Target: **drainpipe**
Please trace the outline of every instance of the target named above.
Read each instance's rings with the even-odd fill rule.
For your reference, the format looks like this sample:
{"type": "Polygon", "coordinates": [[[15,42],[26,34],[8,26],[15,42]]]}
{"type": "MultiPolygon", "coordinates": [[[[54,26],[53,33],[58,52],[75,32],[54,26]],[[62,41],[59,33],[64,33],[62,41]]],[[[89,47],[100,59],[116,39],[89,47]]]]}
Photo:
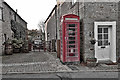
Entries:
{"type": "Polygon", "coordinates": [[[78,3],[78,17],[79,15],[79,1],[78,3]]]}
{"type": "Polygon", "coordinates": [[[56,41],[57,39],[57,4],[56,6],[55,12],[56,24],[56,41]]]}
{"type": "Polygon", "coordinates": [[[58,38],[57,33],[57,6],[56,4],[55,12],[56,24],[56,46],[55,51],[57,51],[57,36],[58,38]]]}
{"type": "Polygon", "coordinates": [[[18,10],[16,8],[15,17],[15,22],[16,20],[18,10]]]}

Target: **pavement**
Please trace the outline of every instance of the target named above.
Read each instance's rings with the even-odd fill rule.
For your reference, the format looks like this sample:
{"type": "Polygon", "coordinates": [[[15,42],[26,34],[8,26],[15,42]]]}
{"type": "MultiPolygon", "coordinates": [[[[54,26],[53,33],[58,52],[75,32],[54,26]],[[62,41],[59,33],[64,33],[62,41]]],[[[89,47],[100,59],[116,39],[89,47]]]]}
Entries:
{"type": "Polygon", "coordinates": [[[55,59],[53,56],[46,52],[46,53],[42,51],[40,52],[37,51],[37,52],[24,53],[4,56],[2,58],[2,74],[15,73],[36,73],[51,72],[55,72],[64,71],[62,72],[66,71],[70,71],[70,70],[67,66],[62,64],[59,60],[60,59],[55,59]]]}
{"type": "Polygon", "coordinates": [[[42,79],[43,80],[45,79],[50,80],[55,80],[53,79],[58,80],[78,80],[76,79],[81,80],[87,80],[85,79],[89,80],[89,78],[94,78],[94,79],[92,79],[91,80],[99,80],[98,78],[102,78],[101,80],[107,80],[105,79],[104,78],[110,78],[108,80],[119,80],[117,79],[112,79],[114,78],[118,78],[118,72],[63,72],[65,73],[61,72],[63,73],[46,73],[32,74],[11,74],[3,75],[2,78],[7,78],[7,80],[10,79],[11,80],[15,80],[10,78],[19,78],[16,80],[20,79],[21,80],[26,80],[27,77],[29,79],[27,80],[32,80],[30,79],[34,80],[38,79],[38,80],[42,79]],[[84,79],[79,79],[79,78],[83,78],[84,79]],[[96,78],[98,79],[96,79],[95,78],[96,78]]]}
{"type": "MultiPolygon", "coordinates": [[[[98,63],[96,67],[89,67],[85,65],[87,64],[72,64],[68,65],[70,64],[66,65],[73,71],[71,72],[78,72],[85,71],[83,72],[90,71],[94,71],[105,72],[103,71],[110,72],[116,72],[120,71],[120,64],[113,64],[109,65],[102,63],[99,64],[98,63]]],[[[57,55],[57,53],[53,52],[49,54],[53,55],[51,56],[54,56],[55,59],[57,55]]]]}
{"type": "Polygon", "coordinates": [[[118,66],[119,65],[113,65],[99,64],[98,66],[94,67],[88,67],[84,65],[80,64],[76,65],[63,65],[57,57],[56,53],[53,53],[41,51],[42,52],[37,51],[36,52],[24,53],[18,53],[11,55],[4,55],[2,58],[2,74],[6,74],[21,73],[30,73],[28,74],[35,73],[51,73],[58,72],[56,73],[63,72],[88,72],[90,71],[95,72],[97,71],[102,72],[106,71],[111,72],[117,72],[119,71],[118,66]]]}

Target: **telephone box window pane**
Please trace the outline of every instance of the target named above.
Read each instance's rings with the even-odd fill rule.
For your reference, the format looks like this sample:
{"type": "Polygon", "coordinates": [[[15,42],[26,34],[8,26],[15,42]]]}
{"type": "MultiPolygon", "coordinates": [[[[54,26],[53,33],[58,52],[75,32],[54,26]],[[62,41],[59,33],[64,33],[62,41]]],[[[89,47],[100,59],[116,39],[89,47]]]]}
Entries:
{"type": "Polygon", "coordinates": [[[75,24],[69,24],[69,27],[75,27],[75,24]]]}
{"type": "Polygon", "coordinates": [[[75,28],[69,28],[69,32],[75,31],[75,28]]]}
{"type": "Polygon", "coordinates": [[[69,48],[75,48],[75,45],[69,45],[69,48]]]}
{"type": "Polygon", "coordinates": [[[75,33],[69,33],[69,35],[75,35],[75,33]]]}
{"type": "Polygon", "coordinates": [[[75,44],[75,41],[69,41],[69,44],[75,44]]]}
{"type": "Polygon", "coordinates": [[[98,28],[98,33],[102,33],[102,28],[98,28]]]}
{"type": "Polygon", "coordinates": [[[65,18],[65,20],[79,20],[76,18],[65,18]]]}
{"type": "Polygon", "coordinates": [[[108,28],[104,28],[104,33],[108,33],[108,28]]]}
{"type": "Polygon", "coordinates": [[[69,40],[75,40],[75,37],[69,37],[69,40]]]}

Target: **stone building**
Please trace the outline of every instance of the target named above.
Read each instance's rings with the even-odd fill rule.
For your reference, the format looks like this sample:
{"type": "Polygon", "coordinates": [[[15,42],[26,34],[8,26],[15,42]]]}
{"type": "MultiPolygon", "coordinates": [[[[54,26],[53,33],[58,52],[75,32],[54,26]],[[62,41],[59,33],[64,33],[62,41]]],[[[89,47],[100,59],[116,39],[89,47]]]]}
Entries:
{"type": "Polygon", "coordinates": [[[1,45],[2,41],[2,0],[0,0],[0,53],[2,53],[2,43],[1,45]]]}
{"type": "Polygon", "coordinates": [[[56,42],[54,41],[57,39],[57,35],[56,31],[57,33],[56,29],[57,31],[56,24],[57,20],[56,19],[57,15],[56,17],[56,11],[57,5],[55,5],[55,6],[48,17],[45,22],[45,32],[46,38],[44,39],[48,42],[46,42],[47,46],[49,49],[49,51],[54,51],[52,52],[56,51],[55,46],[56,42]],[[49,45],[49,46],[48,47],[48,45],[49,45]]]}
{"type": "MultiPolygon", "coordinates": [[[[120,8],[120,4],[119,2],[115,2],[113,1],[109,2],[109,0],[107,0],[103,2],[77,2],[77,0],[73,0],[70,2],[58,2],[56,9],[54,9],[54,11],[47,21],[46,24],[46,30],[47,30],[51,29],[50,28],[54,29],[48,33],[55,33],[54,35],[57,34],[57,36],[56,40],[59,40],[60,38],[59,34],[60,28],[60,17],[67,14],[74,14],[79,16],[80,18],[80,45],[81,47],[80,52],[81,58],[80,56],[81,61],[82,61],[86,62],[87,58],[97,58],[97,61],[108,61],[117,62],[119,58],[120,50],[119,51],[120,43],[120,29],[119,18],[120,14],[119,13],[120,8]],[[96,42],[95,44],[91,44],[91,40],[93,40],[93,38],[96,42]],[[52,19],[54,16],[55,15],[56,15],[53,21],[53,19],[52,19]],[[57,31],[55,32],[57,33],[53,32],[53,30],[57,31]],[[54,30],[56,29],[57,27],[57,30],[54,30]]],[[[47,37],[48,30],[46,34],[47,37]]]]}
{"type": "Polygon", "coordinates": [[[15,38],[19,39],[22,38],[22,40],[26,40],[27,38],[27,22],[20,17],[17,12],[17,9],[15,12],[5,1],[1,0],[0,0],[1,2],[0,3],[1,7],[0,8],[1,12],[0,19],[1,17],[0,22],[0,26],[1,24],[0,28],[2,29],[0,33],[1,34],[1,38],[0,41],[1,39],[0,46],[1,47],[0,50],[1,48],[0,52],[1,50],[0,54],[1,56],[4,52],[4,48],[3,44],[7,39],[11,39],[15,38]]]}

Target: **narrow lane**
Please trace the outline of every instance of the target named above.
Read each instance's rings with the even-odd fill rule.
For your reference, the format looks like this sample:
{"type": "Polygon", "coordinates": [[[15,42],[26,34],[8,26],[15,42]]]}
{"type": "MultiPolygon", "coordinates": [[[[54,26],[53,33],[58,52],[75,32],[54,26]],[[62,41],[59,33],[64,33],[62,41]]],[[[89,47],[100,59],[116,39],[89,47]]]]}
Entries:
{"type": "Polygon", "coordinates": [[[65,65],[62,64],[59,59],[55,58],[50,54],[48,53],[44,53],[43,51],[41,52],[33,52],[25,54],[16,54],[9,56],[4,56],[3,59],[2,70],[2,74],[15,73],[36,73],[51,72],[57,72],[64,71],[62,72],[67,71],[71,71],[71,69],[65,65]],[[7,57],[9,58],[6,58],[7,57]]]}

